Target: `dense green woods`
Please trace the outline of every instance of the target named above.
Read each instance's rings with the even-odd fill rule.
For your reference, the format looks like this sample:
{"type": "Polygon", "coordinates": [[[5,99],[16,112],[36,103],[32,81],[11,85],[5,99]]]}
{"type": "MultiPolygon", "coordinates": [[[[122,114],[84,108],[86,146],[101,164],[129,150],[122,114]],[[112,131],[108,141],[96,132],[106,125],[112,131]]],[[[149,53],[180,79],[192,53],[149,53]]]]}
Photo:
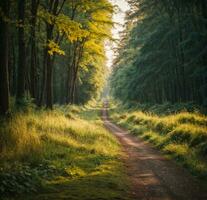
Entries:
{"type": "Polygon", "coordinates": [[[124,102],[136,103],[138,102],[142,103],[161,104],[165,102],[174,103],[192,102],[205,107],[207,106],[207,14],[207,2],[204,0],[191,0],[187,1],[183,0],[163,0],[159,1],[149,0],[131,0],[128,1],[131,8],[127,17],[126,29],[122,34],[122,41],[118,49],[118,54],[116,59],[111,80],[111,86],[113,94],[116,98],[120,99],[124,102]]]}
{"type": "Polygon", "coordinates": [[[103,86],[106,74],[104,45],[106,40],[111,40],[111,35],[110,30],[113,24],[112,21],[113,6],[106,0],[94,1],[96,0],[21,0],[17,1],[9,0],[2,0],[0,3],[0,63],[0,110],[3,115],[9,112],[11,103],[11,99],[16,99],[16,105],[23,106],[29,102],[32,102],[39,106],[45,106],[51,109],[53,108],[53,103],[84,103],[93,98],[98,97],[103,86]]]}

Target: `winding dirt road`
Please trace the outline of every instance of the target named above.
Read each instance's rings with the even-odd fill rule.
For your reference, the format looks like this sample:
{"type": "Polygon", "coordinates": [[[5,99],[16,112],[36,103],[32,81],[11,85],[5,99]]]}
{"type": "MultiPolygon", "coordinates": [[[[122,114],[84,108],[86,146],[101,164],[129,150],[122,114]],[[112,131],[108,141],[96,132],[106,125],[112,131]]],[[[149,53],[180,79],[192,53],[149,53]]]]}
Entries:
{"type": "Polygon", "coordinates": [[[116,136],[122,145],[123,149],[126,156],[123,159],[126,167],[127,173],[132,183],[131,194],[133,200],[207,200],[207,188],[203,186],[197,181],[184,169],[172,161],[165,158],[159,151],[155,149],[149,144],[138,138],[131,135],[126,131],[116,125],[109,120],[107,112],[107,102],[106,102],[103,109],[102,113],[102,117],[106,128],[116,136]]]}

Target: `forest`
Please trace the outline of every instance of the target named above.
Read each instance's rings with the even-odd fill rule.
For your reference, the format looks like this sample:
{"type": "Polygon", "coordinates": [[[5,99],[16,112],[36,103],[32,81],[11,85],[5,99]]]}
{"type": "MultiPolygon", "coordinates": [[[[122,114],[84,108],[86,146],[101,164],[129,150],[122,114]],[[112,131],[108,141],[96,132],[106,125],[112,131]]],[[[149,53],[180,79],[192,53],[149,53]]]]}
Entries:
{"type": "Polygon", "coordinates": [[[158,104],[162,104],[167,102],[171,104],[180,103],[193,103],[202,106],[206,111],[207,101],[207,45],[207,4],[205,0],[188,0],[190,1],[176,0],[171,1],[165,0],[157,1],[149,0],[135,1],[131,0],[130,3],[132,7],[128,13],[126,26],[125,30],[122,34],[122,39],[118,48],[117,56],[114,62],[113,72],[111,80],[111,87],[114,96],[125,102],[131,102],[131,104],[141,103],[158,104]]]}
{"type": "Polygon", "coordinates": [[[112,40],[110,30],[113,24],[112,19],[113,6],[107,0],[95,1],[86,1],[80,0],[76,1],[58,0],[45,1],[37,0],[27,1],[23,0],[15,1],[1,1],[1,22],[0,27],[1,50],[0,95],[0,105],[1,115],[10,112],[12,99],[19,107],[23,107],[28,103],[33,103],[40,107],[45,106],[51,110],[54,103],[65,104],[75,104],[85,103],[91,99],[100,95],[100,91],[103,85],[108,70],[104,67],[105,63],[104,44],[106,40],[112,40]]]}
{"type": "Polygon", "coordinates": [[[148,199],[165,200],[207,200],[207,174],[207,7],[207,0],[61,0],[0,0],[0,200],[7,200],[144,200],[148,199]]]}

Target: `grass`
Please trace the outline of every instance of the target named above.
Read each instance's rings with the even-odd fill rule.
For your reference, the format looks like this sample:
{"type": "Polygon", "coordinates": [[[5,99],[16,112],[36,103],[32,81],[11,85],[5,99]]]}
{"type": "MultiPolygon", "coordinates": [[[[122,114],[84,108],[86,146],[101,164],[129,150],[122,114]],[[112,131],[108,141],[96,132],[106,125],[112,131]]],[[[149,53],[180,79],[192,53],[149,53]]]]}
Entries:
{"type": "Polygon", "coordinates": [[[152,143],[169,157],[176,160],[180,164],[185,167],[194,175],[201,179],[207,181],[207,117],[199,112],[194,112],[180,111],[181,109],[177,112],[171,112],[168,110],[167,114],[159,113],[161,114],[156,114],[148,110],[144,112],[133,108],[127,109],[121,106],[122,105],[111,104],[110,116],[115,122],[131,131],[131,133],[146,140],[152,143]]]}
{"type": "Polygon", "coordinates": [[[0,162],[0,190],[1,196],[8,200],[15,199],[28,199],[32,200],[51,199],[89,200],[98,199],[107,200],[128,199],[127,189],[128,189],[124,168],[120,159],[121,155],[120,147],[115,138],[104,128],[99,116],[99,110],[91,107],[64,106],[66,107],[58,107],[53,111],[36,111],[16,114],[9,121],[1,121],[0,136],[1,153],[0,162]]]}

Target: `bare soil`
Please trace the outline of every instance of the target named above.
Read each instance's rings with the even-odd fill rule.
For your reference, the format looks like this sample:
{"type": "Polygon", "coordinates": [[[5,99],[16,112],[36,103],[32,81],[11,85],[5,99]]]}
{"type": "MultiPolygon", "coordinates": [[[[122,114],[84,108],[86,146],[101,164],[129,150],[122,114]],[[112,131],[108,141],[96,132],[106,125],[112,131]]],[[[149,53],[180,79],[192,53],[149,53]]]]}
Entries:
{"type": "Polygon", "coordinates": [[[123,161],[126,167],[127,173],[131,182],[131,188],[130,195],[133,200],[207,200],[207,189],[204,184],[202,184],[185,169],[180,166],[173,161],[168,159],[150,144],[132,135],[127,131],[119,127],[110,121],[108,117],[107,110],[107,104],[106,102],[104,108],[102,112],[102,117],[106,128],[110,131],[117,137],[121,144],[124,152],[126,156],[123,157],[123,161]]]}

